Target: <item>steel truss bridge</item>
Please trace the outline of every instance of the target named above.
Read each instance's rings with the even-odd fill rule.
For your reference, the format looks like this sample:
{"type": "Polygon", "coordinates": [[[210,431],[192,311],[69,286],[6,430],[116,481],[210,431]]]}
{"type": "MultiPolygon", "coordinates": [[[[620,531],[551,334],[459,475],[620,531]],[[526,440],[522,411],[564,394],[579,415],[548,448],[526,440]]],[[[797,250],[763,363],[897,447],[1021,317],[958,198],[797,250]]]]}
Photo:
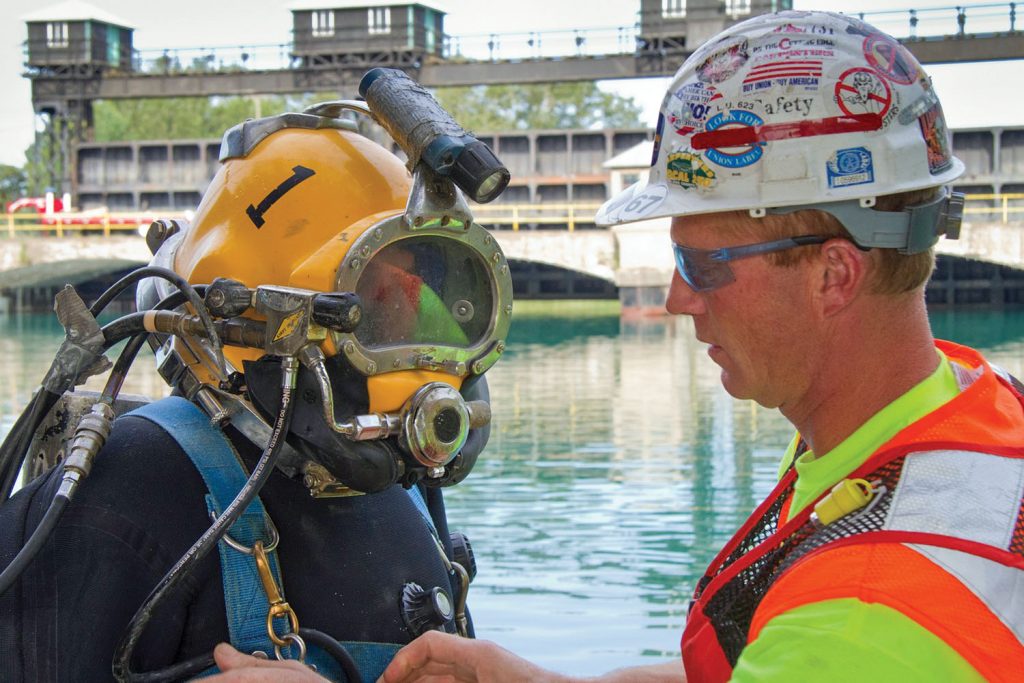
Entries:
{"type": "MultiPolygon", "coordinates": [[[[672,75],[689,53],[682,45],[666,41],[650,43],[641,39],[638,26],[443,37],[443,58],[403,59],[387,53],[363,53],[355,60],[313,60],[296,58],[290,44],[149,50],[135,53],[132,72],[93,72],[72,67],[25,74],[33,80],[33,100],[38,109],[43,103],[76,100],[299,93],[332,90],[354,95],[358,80],[368,67],[387,65],[405,69],[427,87],[438,87],[641,78],[672,75]]],[[[861,13],[857,16],[897,37],[923,63],[975,62],[1024,58],[1024,35],[1018,23],[1015,2],[926,9],[906,9],[861,13]]]]}

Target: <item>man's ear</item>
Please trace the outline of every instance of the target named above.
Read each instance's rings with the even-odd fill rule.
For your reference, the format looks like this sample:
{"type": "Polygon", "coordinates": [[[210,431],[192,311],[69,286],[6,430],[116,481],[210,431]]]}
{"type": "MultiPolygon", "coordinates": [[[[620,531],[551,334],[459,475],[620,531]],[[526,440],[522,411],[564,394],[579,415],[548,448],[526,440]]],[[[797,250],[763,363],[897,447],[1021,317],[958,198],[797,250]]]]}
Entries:
{"type": "Polygon", "coordinates": [[[823,313],[826,317],[834,315],[842,310],[867,288],[871,262],[870,252],[864,252],[847,239],[835,238],[826,242],[821,246],[819,258],[820,278],[817,284],[823,313]]]}

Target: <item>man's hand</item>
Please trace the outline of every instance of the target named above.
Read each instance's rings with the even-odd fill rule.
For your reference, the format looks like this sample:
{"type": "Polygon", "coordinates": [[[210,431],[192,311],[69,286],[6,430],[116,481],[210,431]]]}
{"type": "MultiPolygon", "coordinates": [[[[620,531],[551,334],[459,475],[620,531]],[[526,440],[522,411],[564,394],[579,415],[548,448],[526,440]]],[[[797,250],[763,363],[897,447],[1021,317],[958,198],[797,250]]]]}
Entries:
{"type": "Polygon", "coordinates": [[[552,683],[565,683],[573,679],[543,669],[488,641],[463,638],[430,630],[399,651],[394,659],[384,672],[377,683],[406,683],[438,677],[448,681],[474,683],[520,683],[524,681],[552,683]]]}
{"type": "Polygon", "coordinates": [[[323,683],[327,680],[319,676],[308,667],[294,660],[283,661],[263,659],[243,654],[226,643],[219,643],[214,651],[214,658],[222,673],[203,679],[204,682],[223,683],[323,683]]]}
{"type": "MultiPolygon", "coordinates": [[[[488,641],[462,638],[435,631],[429,631],[399,651],[377,683],[413,683],[417,681],[445,680],[455,683],[520,683],[524,681],[544,683],[577,683],[583,680],[545,670],[488,641]]],[[[215,683],[322,683],[326,680],[295,660],[281,661],[261,659],[241,653],[226,643],[220,643],[213,652],[222,673],[202,680],[215,683]]],[[[686,683],[681,659],[657,665],[617,670],[603,676],[586,680],[595,683],[686,683]]]]}

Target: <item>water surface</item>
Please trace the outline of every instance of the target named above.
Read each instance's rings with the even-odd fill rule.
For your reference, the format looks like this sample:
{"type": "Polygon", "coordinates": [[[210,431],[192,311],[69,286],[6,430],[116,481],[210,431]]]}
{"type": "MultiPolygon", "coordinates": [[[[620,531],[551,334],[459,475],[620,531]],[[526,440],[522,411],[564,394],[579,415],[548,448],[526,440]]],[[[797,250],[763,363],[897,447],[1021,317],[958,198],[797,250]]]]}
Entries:
{"type": "MultiPolygon", "coordinates": [[[[469,594],[479,636],[489,638],[544,665],[570,673],[595,674],[620,666],[657,662],[676,656],[691,586],[714,554],[773,484],[779,456],[791,437],[790,427],[778,413],[731,399],[720,387],[717,368],[694,340],[688,320],[667,318],[639,323],[620,322],[614,306],[519,303],[505,357],[488,374],[495,420],[490,443],[468,480],[447,492],[451,525],[467,533],[475,549],[479,571],[469,594]]],[[[7,430],[45,371],[62,337],[53,316],[0,317],[0,430],[7,430]]],[[[955,311],[932,316],[937,335],[976,346],[1013,373],[1024,376],[1024,312],[1003,313],[955,311]]],[[[167,393],[152,367],[152,356],[144,352],[126,382],[125,391],[155,396],[167,393]]]]}

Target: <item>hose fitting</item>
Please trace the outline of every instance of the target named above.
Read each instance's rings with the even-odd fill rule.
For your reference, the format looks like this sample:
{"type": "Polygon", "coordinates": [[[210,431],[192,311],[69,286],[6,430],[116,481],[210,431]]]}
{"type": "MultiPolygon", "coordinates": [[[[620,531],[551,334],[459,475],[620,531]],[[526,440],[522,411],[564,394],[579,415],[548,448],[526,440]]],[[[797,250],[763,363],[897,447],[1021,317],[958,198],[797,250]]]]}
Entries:
{"type": "Polygon", "coordinates": [[[106,441],[110,433],[115,414],[111,406],[99,401],[82,419],[77,428],[63,465],[63,478],[61,490],[69,499],[74,489],[80,481],[89,475],[94,459],[106,441]]]}

